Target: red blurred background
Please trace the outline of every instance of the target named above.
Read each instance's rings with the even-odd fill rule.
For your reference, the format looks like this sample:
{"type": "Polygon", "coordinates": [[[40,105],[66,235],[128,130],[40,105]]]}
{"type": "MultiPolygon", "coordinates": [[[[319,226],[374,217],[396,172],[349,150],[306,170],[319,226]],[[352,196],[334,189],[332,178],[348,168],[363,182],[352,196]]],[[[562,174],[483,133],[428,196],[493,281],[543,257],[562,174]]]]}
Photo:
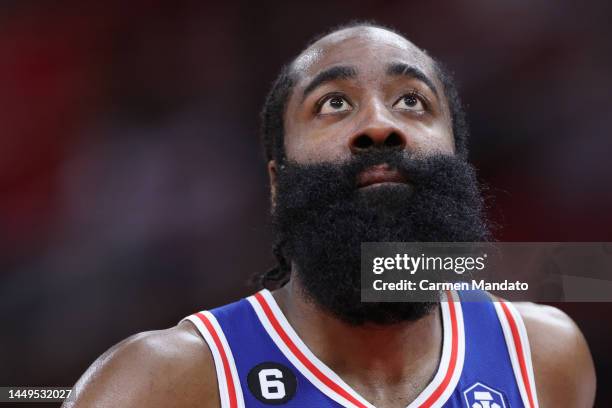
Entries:
{"type": "MultiPolygon", "coordinates": [[[[225,303],[252,292],[248,277],[271,266],[267,180],[257,132],[258,114],[268,88],[283,63],[293,58],[313,35],[351,19],[371,19],[395,27],[455,71],[472,128],[471,158],[486,186],[492,217],[500,227],[496,238],[508,241],[612,241],[612,135],[612,46],[612,6],[604,0],[583,4],[551,1],[343,2],[271,2],[256,5],[246,1],[213,5],[201,1],[47,2],[25,1],[0,2],[0,357],[0,385],[46,385],[71,386],[92,361],[111,345],[138,331],[169,327],[189,313],[225,303]]],[[[576,321],[586,335],[595,360],[599,385],[597,406],[612,406],[612,351],[611,304],[558,304],[576,321]]]]}

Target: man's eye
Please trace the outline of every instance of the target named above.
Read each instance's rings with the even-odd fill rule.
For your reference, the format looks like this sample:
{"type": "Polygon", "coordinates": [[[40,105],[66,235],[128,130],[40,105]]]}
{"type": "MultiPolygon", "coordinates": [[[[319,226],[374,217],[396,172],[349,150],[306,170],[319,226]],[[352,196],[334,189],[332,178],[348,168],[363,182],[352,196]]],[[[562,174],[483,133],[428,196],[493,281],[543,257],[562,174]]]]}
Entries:
{"type": "Polygon", "coordinates": [[[327,114],[348,111],[352,110],[353,108],[347,101],[346,99],[340,96],[331,96],[322,102],[319,108],[318,113],[323,114],[327,114]]]}
{"type": "Polygon", "coordinates": [[[408,94],[401,97],[393,106],[395,108],[412,111],[420,112],[425,110],[425,106],[417,94],[408,94]]]}

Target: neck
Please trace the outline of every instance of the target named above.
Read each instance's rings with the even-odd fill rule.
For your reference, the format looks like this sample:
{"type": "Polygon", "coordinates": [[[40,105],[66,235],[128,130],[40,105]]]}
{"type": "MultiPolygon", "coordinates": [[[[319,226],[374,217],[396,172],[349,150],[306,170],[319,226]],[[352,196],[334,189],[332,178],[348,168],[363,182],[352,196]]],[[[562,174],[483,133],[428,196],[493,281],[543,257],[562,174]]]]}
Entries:
{"type": "Polygon", "coordinates": [[[330,314],[305,296],[303,289],[297,279],[291,279],[285,286],[274,293],[274,297],[294,329],[315,355],[350,384],[368,388],[383,385],[408,386],[415,389],[424,387],[434,375],[440,359],[442,340],[442,328],[439,307],[435,307],[432,311],[419,320],[386,325],[366,324],[359,326],[350,325],[330,314]]]}

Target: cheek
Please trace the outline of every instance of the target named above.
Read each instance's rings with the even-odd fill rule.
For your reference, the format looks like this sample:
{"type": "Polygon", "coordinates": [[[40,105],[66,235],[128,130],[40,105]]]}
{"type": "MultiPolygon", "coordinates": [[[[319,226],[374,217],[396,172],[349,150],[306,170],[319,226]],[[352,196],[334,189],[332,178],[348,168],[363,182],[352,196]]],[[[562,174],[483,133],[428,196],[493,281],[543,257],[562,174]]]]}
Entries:
{"type": "Polygon", "coordinates": [[[285,151],[288,159],[303,163],[329,162],[347,159],[350,154],[347,143],[347,136],[349,132],[342,124],[338,123],[333,125],[318,128],[314,126],[291,126],[291,132],[286,134],[285,141],[285,151]]]}
{"type": "Polygon", "coordinates": [[[429,125],[418,123],[408,127],[405,131],[409,142],[415,152],[426,154],[440,153],[445,154],[455,154],[454,142],[451,129],[444,123],[439,120],[429,125]]]}

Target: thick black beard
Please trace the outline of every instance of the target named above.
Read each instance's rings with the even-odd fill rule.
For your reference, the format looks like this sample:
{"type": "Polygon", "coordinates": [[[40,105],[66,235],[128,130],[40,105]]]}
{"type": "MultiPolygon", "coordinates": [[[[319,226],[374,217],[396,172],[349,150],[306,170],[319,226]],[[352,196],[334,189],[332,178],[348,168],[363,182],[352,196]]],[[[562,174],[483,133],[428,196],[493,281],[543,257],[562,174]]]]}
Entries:
{"type": "Polygon", "coordinates": [[[469,242],[488,241],[491,235],[483,213],[483,202],[473,168],[469,163],[453,156],[438,155],[421,158],[406,158],[400,152],[374,151],[356,157],[348,163],[333,163],[303,165],[286,161],[278,169],[276,204],[272,215],[277,241],[282,243],[282,253],[291,263],[306,297],[336,317],[352,325],[361,325],[365,323],[390,324],[420,319],[431,311],[439,301],[439,294],[432,295],[430,302],[374,303],[361,303],[360,258],[361,242],[469,242]],[[410,178],[410,185],[376,186],[358,190],[356,183],[357,175],[370,166],[385,163],[410,178]]]}

